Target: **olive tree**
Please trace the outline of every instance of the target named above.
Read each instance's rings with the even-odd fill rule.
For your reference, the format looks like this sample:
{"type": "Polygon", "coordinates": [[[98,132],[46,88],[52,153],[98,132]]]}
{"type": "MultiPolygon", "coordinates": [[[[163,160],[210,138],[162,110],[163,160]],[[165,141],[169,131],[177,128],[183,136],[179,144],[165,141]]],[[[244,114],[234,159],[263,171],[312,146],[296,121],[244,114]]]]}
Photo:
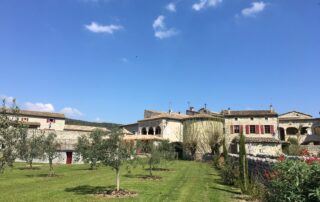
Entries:
{"type": "Polygon", "coordinates": [[[0,113],[0,172],[3,172],[6,166],[12,166],[14,161],[18,155],[17,149],[16,148],[24,129],[18,119],[19,109],[16,104],[15,100],[13,100],[13,103],[11,108],[7,108],[6,105],[6,101],[4,98],[2,107],[0,113]]]}
{"type": "Polygon", "coordinates": [[[54,159],[59,157],[60,155],[58,151],[59,150],[61,146],[59,142],[56,139],[56,134],[52,132],[53,133],[49,133],[45,138],[43,142],[44,148],[43,146],[45,157],[43,158],[48,159],[49,163],[49,176],[54,176],[53,163],[53,161],[54,159]]]}
{"type": "Polygon", "coordinates": [[[116,190],[119,191],[120,189],[120,171],[122,166],[124,162],[129,160],[133,151],[133,150],[129,145],[129,144],[125,142],[123,138],[124,136],[123,131],[118,128],[113,128],[109,134],[108,136],[109,137],[102,140],[101,148],[99,156],[101,163],[114,169],[116,173],[116,190]]]}
{"type": "Polygon", "coordinates": [[[78,142],[75,148],[76,156],[76,160],[80,160],[80,156],[84,162],[90,164],[90,169],[96,169],[97,165],[97,163],[99,160],[99,156],[101,148],[103,137],[107,136],[106,135],[106,132],[102,130],[95,130],[89,135],[89,139],[86,135],[81,136],[78,138],[78,142]]]}
{"type": "Polygon", "coordinates": [[[17,148],[19,156],[20,159],[26,161],[26,162],[32,170],[32,164],[34,159],[40,159],[44,157],[44,145],[45,137],[43,133],[38,134],[38,130],[34,130],[33,129],[32,134],[29,138],[27,130],[24,130],[24,131],[21,135],[17,148]]]}

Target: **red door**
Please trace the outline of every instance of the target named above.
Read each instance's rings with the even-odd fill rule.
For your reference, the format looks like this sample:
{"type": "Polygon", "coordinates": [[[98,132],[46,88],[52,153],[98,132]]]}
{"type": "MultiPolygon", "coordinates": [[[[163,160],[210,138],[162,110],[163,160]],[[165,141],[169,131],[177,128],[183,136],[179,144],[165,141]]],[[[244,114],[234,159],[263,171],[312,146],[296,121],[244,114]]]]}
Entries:
{"type": "Polygon", "coordinates": [[[66,160],[66,164],[71,164],[72,162],[72,152],[66,152],[66,156],[67,156],[66,160]]]}

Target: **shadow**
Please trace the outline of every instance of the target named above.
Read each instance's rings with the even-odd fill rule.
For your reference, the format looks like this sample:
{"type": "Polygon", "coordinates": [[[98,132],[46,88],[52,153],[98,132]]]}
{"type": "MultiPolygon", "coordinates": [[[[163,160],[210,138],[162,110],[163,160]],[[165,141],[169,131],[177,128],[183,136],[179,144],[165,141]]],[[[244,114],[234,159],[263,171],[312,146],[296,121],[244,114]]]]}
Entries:
{"type": "Polygon", "coordinates": [[[98,193],[109,192],[115,189],[115,187],[113,186],[95,186],[85,185],[81,185],[76,187],[70,188],[65,188],[64,192],[73,192],[79,195],[96,194],[98,193]]]}
{"type": "Polygon", "coordinates": [[[238,191],[234,191],[226,189],[215,187],[211,187],[209,188],[213,189],[226,192],[238,195],[240,195],[242,194],[238,191]]]}
{"type": "Polygon", "coordinates": [[[45,177],[52,178],[57,177],[61,177],[64,175],[59,174],[61,175],[57,174],[52,175],[46,174],[35,174],[31,175],[33,174],[29,174],[24,176],[32,178],[35,177],[45,177]]]}
{"type": "Polygon", "coordinates": [[[38,167],[31,167],[33,168],[27,167],[19,167],[16,169],[23,170],[39,170],[42,168],[38,167]]]}
{"type": "Polygon", "coordinates": [[[154,176],[147,175],[135,174],[137,175],[127,174],[125,175],[124,176],[124,177],[131,178],[147,179],[153,179],[153,178],[158,180],[159,179],[163,178],[162,177],[153,175],[154,176]]]}
{"type": "MultiPolygon", "coordinates": [[[[166,168],[153,168],[152,171],[174,171],[166,168]]],[[[147,168],[143,170],[149,171],[149,168],[147,168]]]]}

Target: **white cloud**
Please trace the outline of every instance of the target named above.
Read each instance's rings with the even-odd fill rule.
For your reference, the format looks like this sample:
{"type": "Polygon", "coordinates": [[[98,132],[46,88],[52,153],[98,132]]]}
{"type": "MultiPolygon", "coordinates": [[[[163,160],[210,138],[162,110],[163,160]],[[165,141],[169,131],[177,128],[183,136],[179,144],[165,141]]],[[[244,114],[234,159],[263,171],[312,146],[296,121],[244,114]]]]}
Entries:
{"type": "Polygon", "coordinates": [[[54,108],[52,104],[48,103],[47,104],[41,103],[35,103],[27,102],[24,104],[24,108],[28,110],[39,111],[54,112],[54,108]]]}
{"type": "Polygon", "coordinates": [[[95,22],[91,22],[91,24],[89,25],[84,25],[86,29],[92,32],[97,33],[105,33],[112,34],[116,31],[123,29],[123,27],[119,25],[115,25],[111,24],[109,25],[105,25],[99,24],[95,22]]]}
{"type": "Polygon", "coordinates": [[[163,31],[161,30],[155,31],[155,37],[159,38],[160,39],[168,38],[173,36],[177,34],[177,32],[173,29],[169,29],[167,30],[163,30],[163,31]]]}
{"type": "Polygon", "coordinates": [[[257,13],[261,12],[265,9],[266,5],[264,2],[253,2],[251,5],[251,7],[243,9],[242,11],[242,15],[246,17],[252,17],[256,15],[257,13]]]}
{"type": "Polygon", "coordinates": [[[176,12],[176,8],[175,4],[171,2],[172,3],[169,3],[166,7],[167,10],[171,12],[176,12]]]}
{"type": "Polygon", "coordinates": [[[69,107],[66,107],[64,108],[59,112],[62,113],[69,117],[76,117],[83,116],[83,113],[80,111],[78,109],[69,107]]]}
{"type": "Polygon", "coordinates": [[[165,21],[165,17],[162,15],[161,15],[157,17],[153,23],[153,26],[152,24],[154,31],[154,36],[160,39],[168,38],[171,37],[175,35],[177,35],[177,31],[173,28],[168,29],[165,24],[164,19],[165,21]]]}
{"type": "Polygon", "coordinates": [[[199,11],[204,8],[211,7],[215,7],[219,4],[222,3],[223,0],[201,0],[197,3],[194,3],[192,6],[193,9],[197,11],[199,11]]]}
{"type": "Polygon", "coordinates": [[[162,15],[160,15],[160,17],[159,15],[153,23],[153,28],[156,29],[165,29],[165,25],[164,22],[165,17],[162,15]]]}

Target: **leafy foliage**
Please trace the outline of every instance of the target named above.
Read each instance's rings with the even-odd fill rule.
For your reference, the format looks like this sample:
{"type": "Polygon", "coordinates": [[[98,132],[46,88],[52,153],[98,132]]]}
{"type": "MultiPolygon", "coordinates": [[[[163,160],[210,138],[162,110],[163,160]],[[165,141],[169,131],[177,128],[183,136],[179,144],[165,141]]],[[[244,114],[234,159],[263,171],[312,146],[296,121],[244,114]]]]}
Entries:
{"type": "Polygon", "coordinates": [[[239,157],[239,169],[240,177],[239,175],[240,181],[240,186],[243,193],[247,193],[248,189],[248,162],[246,154],[245,141],[245,137],[242,133],[240,136],[240,140],[239,157]]]}
{"type": "Polygon", "coordinates": [[[292,160],[285,160],[275,164],[273,168],[273,172],[270,176],[269,196],[268,200],[272,201],[320,201],[320,165],[317,161],[310,165],[302,161],[292,160]]]}
{"type": "Polygon", "coordinates": [[[90,169],[96,169],[97,165],[98,160],[99,162],[99,155],[101,150],[103,137],[107,135],[105,131],[99,130],[95,130],[89,135],[89,139],[88,137],[84,135],[78,138],[78,142],[75,148],[76,158],[76,160],[80,160],[80,156],[84,162],[90,164],[90,169]]]}
{"type": "Polygon", "coordinates": [[[101,148],[99,158],[101,161],[101,163],[112,168],[116,171],[116,188],[118,192],[120,189],[120,171],[121,167],[125,161],[128,161],[133,153],[133,148],[130,144],[126,143],[123,139],[124,134],[121,132],[123,131],[118,128],[113,128],[109,134],[109,138],[105,139],[103,139],[101,146],[101,148]]]}
{"type": "Polygon", "coordinates": [[[174,158],[174,149],[172,145],[167,141],[156,142],[148,141],[138,141],[137,144],[137,148],[138,148],[147,153],[147,161],[146,161],[149,167],[149,176],[153,176],[152,170],[156,167],[155,166],[161,163],[161,161],[166,161],[173,160],[174,158]]]}
{"type": "Polygon", "coordinates": [[[34,159],[40,159],[44,157],[44,146],[45,136],[42,134],[44,133],[38,134],[38,130],[32,130],[33,134],[29,137],[28,138],[28,133],[26,129],[21,133],[21,138],[17,146],[17,149],[19,153],[19,157],[21,160],[25,160],[28,165],[29,163],[30,168],[32,168],[32,164],[34,159]]]}
{"type": "Polygon", "coordinates": [[[61,155],[58,153],[58,149],[59,151],[61,145],[59,144],[61,143],[57,142],[56,137],[57,137],[55,133],[50,133],[45,137],[44,142],[44,152],[45,156],[44,158],[48,159],[49,163],[49,167],[50,171],[49,172],[49,176],[53,176],[54,174],[53,165],[53,161],[54,159],[59,157],[61,155]]]}
{"type": "Polygon", "coordinates": [[[21,137],[21,134],[25,132],[24,131],[22,124],[19,122],[18,118],[19,110],[15,103],[15,99],[11,108],[12,109],[7,109],[6,106],[6,102],[7,101],[3,100],[3,105],[1,109],[0,116],[0,172],[3,172],[6,166],[11,166],[18,155],[18,152],[16,148],[19,141],[21,137]],[[8,111],[10,111],[10,115],[9,116],[8,111]]]}

